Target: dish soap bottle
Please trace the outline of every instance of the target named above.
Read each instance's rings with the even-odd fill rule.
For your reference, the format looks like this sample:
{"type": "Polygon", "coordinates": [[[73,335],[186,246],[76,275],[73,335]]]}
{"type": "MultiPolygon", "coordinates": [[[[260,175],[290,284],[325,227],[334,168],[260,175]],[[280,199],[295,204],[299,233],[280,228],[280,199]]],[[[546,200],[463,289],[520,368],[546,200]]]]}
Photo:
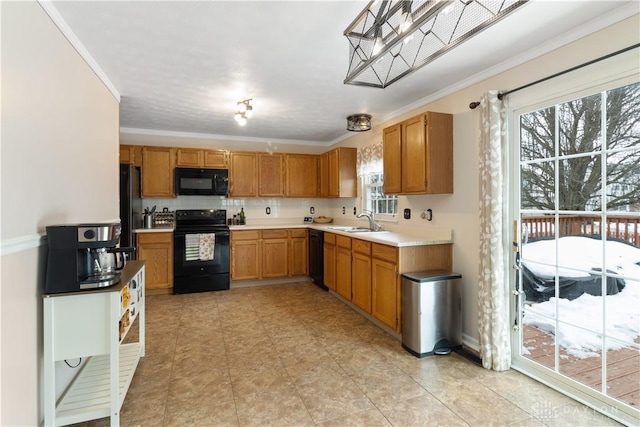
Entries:
{"type": "Polygon", "coordinates": [[[244,226],[246,220],[245,213],[243,208],[242,207],[239,215],[240,219],[240,224],[243,224],[244,226]]]}

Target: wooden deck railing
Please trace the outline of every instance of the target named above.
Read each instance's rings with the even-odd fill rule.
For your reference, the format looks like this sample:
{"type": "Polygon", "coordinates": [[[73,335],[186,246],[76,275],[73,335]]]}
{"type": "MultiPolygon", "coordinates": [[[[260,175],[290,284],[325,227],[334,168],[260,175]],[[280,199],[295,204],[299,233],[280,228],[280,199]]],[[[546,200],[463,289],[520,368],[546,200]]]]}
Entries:
{"type": "MultiPolygon", "coordinates": [[[[595,217],[586,215],[563,215],[559,217],[559,236],[604,234],[601,225],[601,221],[599,216],[595,217]]],[[[606,232],[607,237],[613,237],[623,239],[640,248],[640,217],[633,217],[618,215],[607,215],[607,222],[608,224],[606,232]]],[[[522,223],[527,226],[529,238],[550,236],[554,236],[555,224],[555,219],[553,215],[543,216],[523,216],[522,223]]]]}

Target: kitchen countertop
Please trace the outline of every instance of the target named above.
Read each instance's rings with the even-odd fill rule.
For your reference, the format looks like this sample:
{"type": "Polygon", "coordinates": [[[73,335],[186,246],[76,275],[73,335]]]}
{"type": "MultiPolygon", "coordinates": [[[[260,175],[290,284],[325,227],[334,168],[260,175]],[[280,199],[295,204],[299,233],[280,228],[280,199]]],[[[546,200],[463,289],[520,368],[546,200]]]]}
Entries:
{"type": "Polygon", "coordinates": [[[290,228],[306,228],[315,229],[372,242],[398,247],[423,246],[428,245],[453,244],[452,234],[450,230],[442,229],[433,229],[426,232],[425,235],[417,236],[389,231],[373,232],[363,232],[353,233],[332,228],[333,227],[349,227],[350,225],[335,224],[331,223],[327,224],[307,223],[280,223],[271,225],[259,224],[236,225],[228,227],[233,231],[244,230],[269,229],[290,228]]]}
{"type": "MultiPolygon", "coordinates": [[[[232,231],[248,230],[306,228],[315,229],[372,242],[398,247],[404,247],[447,244],[453,244],[452,234],[450,230],[433,228],[424,232],[424,234],[419,236],[389,231],[376,232],[352,233],[342,230],[334,229],[334,227],[348,227],[351,225],[336,224],[332,223],[326,224],[291,222],[286,222],[268,223],[264,222],[244,225],[233,225],[228,228],[232,231]]],[[[162,226],[149,229],[136,229],[133,233],[146,233],[173,232],[173,226],[162,226]]]]}
{"type": "Polygon", "coordinates": [[[143,234],[144,233],[148,233],[169,232],[173,232],[175,227],[171,226],[157,226],[159,227],[154,227],[149,229],[143,228],[135,229],[134,228],[133,233],[143,234]]]}

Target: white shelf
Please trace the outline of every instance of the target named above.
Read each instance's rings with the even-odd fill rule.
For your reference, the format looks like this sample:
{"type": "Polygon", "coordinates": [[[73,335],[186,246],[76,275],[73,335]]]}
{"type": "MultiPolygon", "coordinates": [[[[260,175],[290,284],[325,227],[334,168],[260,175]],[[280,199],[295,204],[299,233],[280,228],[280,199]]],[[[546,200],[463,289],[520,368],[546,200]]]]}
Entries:
{"type": "MultiPolygon", "coordinates": [[[[56,421],[62,425],[76,423],[110,416],[111,403],[110,398],[110,354],[91,357],[63,396],[56,409],[56,421]]],[[[120,345],[119,407],[121,407],[138,364],[141,353],[141,345],[137,343],[120,345]]]]}
{"type": "Polygon", "coordinates": [[[120,284],[99,290],[44,295],[43,314],[44,333],[44,425],[49,426],[60,426],[102,418],[109,417],[111,426],[119,426],[120,411],[140,359],[145,353],[145,302],[144,293],[145,273],[143,261],[132,261],[123,269],[120,284]],[[56,363],[65,359],[86,358],[88,359],[60,398],[56,402],[56,363]],[[136,319],[138,320],[138,342],[121,344],[136,319]],[[136,306],[136,313],[130,319],[128,327],[120,335],[120,322],[126,310],[136,306]],[[123,294],[132,291],[131,298],[123,304],[123,294]]]}

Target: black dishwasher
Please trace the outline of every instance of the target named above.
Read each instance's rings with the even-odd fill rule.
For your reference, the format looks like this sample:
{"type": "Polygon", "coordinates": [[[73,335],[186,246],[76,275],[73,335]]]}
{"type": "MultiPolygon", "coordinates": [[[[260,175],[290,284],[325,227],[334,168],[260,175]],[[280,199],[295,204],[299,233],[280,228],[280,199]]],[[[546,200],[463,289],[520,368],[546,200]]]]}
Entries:
{"type": "Polygon", "coordinates": [[[309,229],[309,275],[314,284],[325,290],[329,289],[323,284],[323,231],[313,229],[309,229]]]}

